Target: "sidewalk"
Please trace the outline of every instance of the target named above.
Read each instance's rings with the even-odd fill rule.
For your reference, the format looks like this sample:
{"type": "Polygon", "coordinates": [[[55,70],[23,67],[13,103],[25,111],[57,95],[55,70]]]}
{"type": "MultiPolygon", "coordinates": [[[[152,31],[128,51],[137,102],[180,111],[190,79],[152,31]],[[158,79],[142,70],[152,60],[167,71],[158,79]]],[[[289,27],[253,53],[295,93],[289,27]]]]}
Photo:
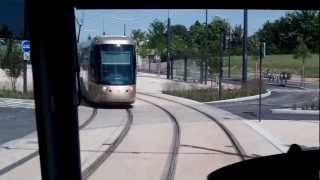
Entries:
{"type": "Polygon", "coordinates": [[[291,144],[298,144],[306,149],[319,148],[319,121],[305,120],[298,121],[296,120],[264,120],[260,122],[256,120],[248,120],[233,114],[230,112],[188,99],[162,94],[152,94],[154,95],[187,104],[211,115],[219,121],[231,131],[243,147],[247,154],[252,157],[269,155],[283,153],[287,152],[288,149],[291,144]]]}

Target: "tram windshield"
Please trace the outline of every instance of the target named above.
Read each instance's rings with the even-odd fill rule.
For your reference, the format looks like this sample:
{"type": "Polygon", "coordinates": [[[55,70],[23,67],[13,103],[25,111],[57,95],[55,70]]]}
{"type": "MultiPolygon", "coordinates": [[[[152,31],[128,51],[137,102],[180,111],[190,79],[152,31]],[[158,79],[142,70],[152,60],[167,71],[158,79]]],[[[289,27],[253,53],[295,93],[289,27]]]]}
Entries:
{"type": "Polygon", "coordinates": [[[116,85],[124,85],[133,84],[134,82],[134,70],[133,63],[134,53],[133,46],[131,45],[119,45],[121,46],[113,45],[102,45],[100,48],[99,59],[101,59],[101,80],[103,84],[116,85]]]}

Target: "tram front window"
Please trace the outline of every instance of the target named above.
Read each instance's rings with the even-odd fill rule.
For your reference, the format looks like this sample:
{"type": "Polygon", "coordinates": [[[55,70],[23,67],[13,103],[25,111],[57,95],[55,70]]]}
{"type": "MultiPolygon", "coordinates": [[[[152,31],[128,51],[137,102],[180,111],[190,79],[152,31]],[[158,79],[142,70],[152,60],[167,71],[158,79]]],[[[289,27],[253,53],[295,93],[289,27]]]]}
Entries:
{"type": "Polygon", "coordinates": [[[100,55],[99,59],[101,59],[101,83],[111,85],[124,85],[133,84],[134,82],[134,73],[133,64],[132,64],[134,56],[133,55],[133,46],[127,45],[115,46],[117,45],[105,45],[101,46],[99,55],[100,55]]]}

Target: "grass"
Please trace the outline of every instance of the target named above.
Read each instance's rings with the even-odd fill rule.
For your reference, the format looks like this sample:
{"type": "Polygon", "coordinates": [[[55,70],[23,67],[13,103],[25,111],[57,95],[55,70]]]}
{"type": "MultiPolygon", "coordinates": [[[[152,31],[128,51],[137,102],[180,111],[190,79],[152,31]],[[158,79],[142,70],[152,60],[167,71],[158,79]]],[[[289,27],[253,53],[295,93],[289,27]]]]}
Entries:
{"type": "Polygon", "coordinates": [[[24,99],[34,99],[33,93],[32,91],[28,91],[25,95],[21,92],[17,91],[7,90],[3,89],[1,90],[0,91],[0,98],[9,98],[24,99]]]}
{"type": "MultiPolygon", "coordinates": [[[[268,69],[279,72],[284,71],[288,72],[292,74],[300,75],[301,73],[301,64],[302,64],[300,59],[295,59],[294,60],[293,55],[267,55],[264,60],[263,62],[263,66],[264,70],[268,69]]],[[[305,77],[314,78],[319,78],[319,54],[313,54],[310,58],[306,59],[305,66],[305,77]]],[[[242,62],[242,56],[232,56],[230,57],[231,71],[231,75],[239,75],[241,74],[242,62]]],[[[248,58],[248,72],[254,73],[256,64],[260,62],[258,60],[254,60],[250,55],[248,58]]],[[[225,63],[224,72],[227,74],[228,57],[225,58],[225,63]]]]}
{"type": "MultiPolygon", "coordinates": [[[[247,84],[241,86],[241,88],[237,89],[225,89],[222,91],[222,95],[221,99],[219,99],[219,94],[218,89],[212,88],[198,88],[194,87],[194,86],[188,89],[183,89],[173,84],[165,90],[162,91],[163,93],[175,96],[191,99],[196,101],[203,102],[213,101],[220,100],[236,98],[250,96],[259,94],[258,93],[258,84],[257,86],[258,81],[254,80],[250,80],[247,84]]],[[[264,87],[262,93],[265,93],[265,89],[264,87]]]]}

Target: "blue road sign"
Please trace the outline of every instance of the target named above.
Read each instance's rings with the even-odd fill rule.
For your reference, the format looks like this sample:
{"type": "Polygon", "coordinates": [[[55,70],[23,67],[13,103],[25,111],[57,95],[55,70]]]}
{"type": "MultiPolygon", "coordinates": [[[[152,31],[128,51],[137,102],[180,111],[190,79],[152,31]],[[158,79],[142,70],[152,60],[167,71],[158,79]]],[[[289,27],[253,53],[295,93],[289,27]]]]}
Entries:
{"type": "Polygon", "coordinates": [[[23,40],[21,43],[21,47],[23,52],[26,53],[26,52],[30,52],[30,41],[28,40],[23,40]]]}

